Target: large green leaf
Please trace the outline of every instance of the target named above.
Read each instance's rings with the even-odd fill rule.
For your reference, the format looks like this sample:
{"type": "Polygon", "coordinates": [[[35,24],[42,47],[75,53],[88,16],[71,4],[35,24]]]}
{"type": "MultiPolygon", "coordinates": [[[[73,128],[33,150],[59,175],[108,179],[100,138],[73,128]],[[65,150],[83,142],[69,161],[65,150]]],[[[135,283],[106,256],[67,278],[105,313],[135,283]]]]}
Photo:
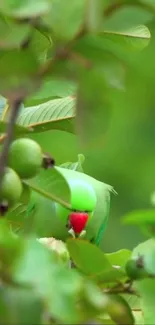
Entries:
{"type": "Polygon", "coordinates": [[[128,28],[131,28],[135,26],[140,24],[144,24],[150,21],[153,17],[153,13],[150,12],[142,8],[130,5],[130,6],[123,7],[116,10],[104,20],[104,28],[106,29],[110,29],[108,28],[115,30],[119,29],[123,31],[124,30],[128,28]]]}
{"type": "Polygon", "coordinates": [[[108,282],[113,282],[118,281],[121,279],[125,278],[125,273],[120,270],[115,268],[108,260],[105,254],[96,246],[86,241],[82,240],[68,239],[67,242],[67,246],[71,257],[78,268],[85,274],[94,278],[95,280],[104,284],[108,282]]]}
{"type": "Polygon", "coordinates": [[[22,24],[20,27],[18,24],[10,23],[10,24],[8,23],[0,17],[0,48],[2,49],[6,49],[17,48],[28,38],[31,31],[31,29],[30,25],[26,24],[22,24]]]}
{"type": "Polygon", "coordinates": [[[3,55],[0,59],[0,76],[1,90],[1,94],[7,98],[12,92],[16,92],[20,91],[21,92],[24,88],[24,93],[28,94],[32,92],[38,88],[38,82],[35,78],[34,80],[35,73],[37,73],[39,65],[35,56],[32,51],[28,49],[22,50],[16,49],[18,50],[3,51],[3,55]]]}
{"type": "Polygon", "coordinates": [[[18,124],[26,126],[30,126],[33,128],[33,132],[42,132],[53,129],[60,130],[64,130],[68,132],[74,132],[73,120],[75,115],[75,101],[76,100],[71,97],[64,97],[66,98],[52,100],[36,106],[26,108],[19,116],[17,120],[18,124]]]}
{"type": "Polygon", "coordinates": [[[110,263],[102,251],[94,245],[84,240],[68,239],[67,242],[67,246],[71,257],[78,268],[82,270],[85,274],[90,275],[97,275],[103,272],[107,273],[108,272],[110,271],[112,267],[110,263]]]}
{"type": "MultiPolygon", "coordinates": [[[[149,29],[144,25],[138,25],[134,27],[129,29],[121,30],[104,30],[104,37],[110,39],[116,43],[116,46],[120,45],[120,46],[129,51],[132,53],[139,51],[146,47],[149,43],[151,36],[149,29]]],[[[102,35],[102,34],[103,33],[99,34],[102,35]]]]}
{"type": "Polygon", "coordinates": [[[76,85],[76,84],[70,81],[53,78],[47,78],[49,79],[45,79],[42,84],[41,87],[34,95],[27,99],[26,104],[26,106],[31,106],[35,105],[40,104],[43,102],[47,102],[48,100],[56,98],[60,98],[67,97],[75,95],[77,86],[76,85]]]}
{"type": "Polygon", "coordinates": [[[45,19],[45,23],[48,23],[54,33],[54,37],[59,40],[69,40],[73,38],[80,30],[80,28],[84,20],[85,8],[85,1],[81,0],[73,0],[71,3],[70,0],[63,1],[59,0],[53,0],[52,3],[52,8],[50,13],[49,14],[45,19]]]}
{"type": "Polygon", "coordinates": [[[24,180],[24,183],[28,185],[32,190],[37,192],[42,195],[63,205],[70,208],[70,189],[68,184],[60,170],[58,170],[55,168],[47,170],[45,170],[41,171],[37,176],[29,180],[24,180]]]}
{"type": "MultiPolygon", "coordinates": [[[[37,29],[33,29],[33,30],[31,34],[31,41],[29,45],[29,46],[38,59],[40,61],[38,62],[44,63],[46,62],[48,51],[50,51],[52,46],[52,42],[51,35],[48,35],[44,33],[37,29]]],[[[43,80],[42,81],[43,83],[43,80]]]]}
{"type": "Polygon", "coordinates": [[[4,1],[1,1],[0,6],[0,10],[2,13],[12,17],[21,18],[23,18],[36,17],[44,14],[49,10],[50,6],[50,2],[47,0],[41,0],[34,2],[36,1],[27,0],[17,1],[19,0],[10,1],[12,0],[8,0],[4,1]]]}

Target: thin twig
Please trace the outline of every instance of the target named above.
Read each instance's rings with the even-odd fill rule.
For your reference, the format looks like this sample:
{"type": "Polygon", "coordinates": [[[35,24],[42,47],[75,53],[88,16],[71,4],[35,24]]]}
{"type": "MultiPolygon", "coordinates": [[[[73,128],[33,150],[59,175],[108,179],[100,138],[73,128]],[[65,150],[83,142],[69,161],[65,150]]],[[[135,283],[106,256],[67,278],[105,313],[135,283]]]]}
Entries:
{"type": "Polygon", "coordinates": [[[22,101],[23,98],[16,98],[12,103],[10,106],[10,116],[6,132],[7,135],[5,139],[3,148],[2,152],[0,156],[0,188],[1,190],[3,175],[4,175],[5,167],[7,164],[8,159],[8,155],[9,147],[12,141],[14,132],[14,126],[22,101]]]}

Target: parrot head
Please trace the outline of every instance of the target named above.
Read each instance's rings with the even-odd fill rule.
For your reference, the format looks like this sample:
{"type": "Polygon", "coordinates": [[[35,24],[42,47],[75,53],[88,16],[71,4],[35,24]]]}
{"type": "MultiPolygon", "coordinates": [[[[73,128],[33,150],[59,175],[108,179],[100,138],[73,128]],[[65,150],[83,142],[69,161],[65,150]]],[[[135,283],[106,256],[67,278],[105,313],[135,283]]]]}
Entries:
{"type": "Polygon", "coordinates": [[[71,235],[75,237],[84,235],[86,232],[85,228],[87,224],[92,216],[95,209],[97,200],[95,192],[92,186],[86,182],[82,180],[76,179],[72,180],[68,181],[70,187],[71,195],[71,210],[67,209],[59,204],[57,204],[57,213],[60,218],[65,222],[66,222],[66,227],[68,227],[68,230],[71,235]]]}

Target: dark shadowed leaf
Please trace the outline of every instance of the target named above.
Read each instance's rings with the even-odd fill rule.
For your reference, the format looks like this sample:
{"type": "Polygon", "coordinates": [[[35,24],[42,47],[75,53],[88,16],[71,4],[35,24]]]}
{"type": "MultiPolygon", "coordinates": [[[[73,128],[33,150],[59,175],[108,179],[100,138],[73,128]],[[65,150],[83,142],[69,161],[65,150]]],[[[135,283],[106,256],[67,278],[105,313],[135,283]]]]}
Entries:
{"type": "Polygon", "coordinates": [[[10,49],[17,48],[29,37],[31,30],[31,29],[30,25],[26,24],[18,25],[20,24],[10,23],[6,23],[6,21],[1,18],[0,19],[0,48],[3,49],[10,49]]]}
{"type": "Polygon", "coordinates": [[[3,55],[0,59],[0,75],[1,91],[2,95],[3,95],[7,97],[13,92],[17,92],[16,93],[20,90],[20,92],[25,91],[24,93],[29,93],[38,87],[38,81],[34,79],[34,76],[36,72],[37,74],[38,67],[39,65],[35,57],[32,52],[28,49],[26,50],[15,50],[5,51],[3,55]]]}

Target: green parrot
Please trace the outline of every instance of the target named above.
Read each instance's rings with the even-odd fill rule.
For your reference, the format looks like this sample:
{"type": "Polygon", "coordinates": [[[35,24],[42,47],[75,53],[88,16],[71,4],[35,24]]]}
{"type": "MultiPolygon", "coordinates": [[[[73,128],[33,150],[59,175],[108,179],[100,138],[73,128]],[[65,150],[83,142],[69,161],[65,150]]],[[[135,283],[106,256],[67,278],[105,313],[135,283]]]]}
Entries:
{"type": "Polygon", "coordinates": [[[80,236],[98,246],[100,245],[109,217],[110,203],[110,192],[115,193],[113,187],[97,180],[83,173],[61,167],[55,167],[63,176],[65,178],[69,185],[71,193],[71,209],[68,209],[61,205],[46,198],[35,192],[32,192],[31,198],[27,210],[27,223],[30,219],[29,225],[31,222],[31,230],[36,232],[37,237],[53,237],[60,240],[65,241],[71,236],[75,237],[80,236]]]}

